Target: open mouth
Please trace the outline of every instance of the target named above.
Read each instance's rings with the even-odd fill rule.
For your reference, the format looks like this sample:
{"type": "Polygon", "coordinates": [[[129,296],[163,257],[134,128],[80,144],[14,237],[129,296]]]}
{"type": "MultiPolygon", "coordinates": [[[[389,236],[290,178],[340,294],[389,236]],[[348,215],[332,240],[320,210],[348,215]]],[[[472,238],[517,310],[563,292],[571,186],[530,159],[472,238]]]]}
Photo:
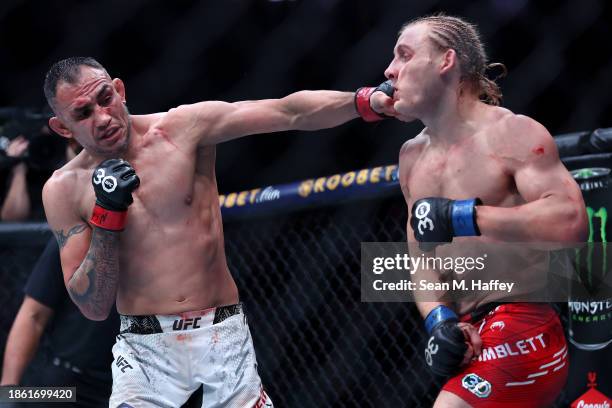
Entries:
{"type": "Polygon", "coordinates": [[[105,132],[100,136],[100,140],[106,140],[111,138],[115,136],[118,132],[120,128],[118,127],[113,127],[105,132]]]}

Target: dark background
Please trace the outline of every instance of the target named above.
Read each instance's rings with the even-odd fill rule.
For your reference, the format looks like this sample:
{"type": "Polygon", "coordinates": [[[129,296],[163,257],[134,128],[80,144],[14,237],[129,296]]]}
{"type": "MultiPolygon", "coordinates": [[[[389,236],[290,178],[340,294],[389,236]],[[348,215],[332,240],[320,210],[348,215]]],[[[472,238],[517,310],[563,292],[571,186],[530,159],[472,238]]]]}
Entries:
{"type": "MultiPolygon", "coordinates": [[[[383,72],[390,60],[398,29],[406,21],[421,15],[441,11],[465,17],[479,26],[492,62],[505,62],[510,75],[501,81],[505,108],[536,118],[555,134],[612,126],[612,49],[611,40],[612,6],[606,0],[562,1],[493,0],[472,1],[330,0],[277,1],[251,0],[182,1],[114,0],[101,1],[0,1],[0,105],[41,111],[45,105],[42,88],[45,71],[57,60],[74,55],[93,56],[106,66],[112,76],[121,77],[126,83],[129,107],[134,114],[166,110],[177,105],[211,99],[236,100],[280,97],[302,89],[350,90],[384,81],[383,72]]],[[[360,241],[404,241],[406,210],[400,195],[390,203],[357,204],[225,225],[229,261],[247,304],[263,380],[278,406],[322,406],[369,406],[430,406],[441,382],[426,371],[422,359],[424,332],[416,309],[399,304],[371,304],[359,302],[358,251],[360,241]]],[[[249,137],[219,146],[217,168],[221,193],[333,174],[360,168],[395,163],[401,144],[422,129],[419,123],[407,125],[393,120],[373,124],[355,120],[338,128],[314,133],[296,132],[249,137]]],[[[48,234],[36,241],[36,230],[23,238],[5,233],[10,245],[0,245],[0,342],[1,347],[20,300],[20,290],[48,234]]],[[[585,390],[586,375],[576,376],[579,392],[562,394],[559,406],[564,406],[585,390]]]]}
{"type": "MultiPolygon", "coordinates": [[[[461,15],[479,26],[491,61],[506,63],[510,75],[501,81],[506,108],[536,118],[554,134],[612,126],[612,83],[611,4],[603,0],[567,1],[488,0],[479,1],[325,0],[268,1],[260,0],[176,1],[120,0],[94,1],[5,1],[0,2],[0,106],[15,106],[40,110],[45,104],[42,91],[43,76],[52,63],[67,56],[91,55],[104,64],[111,75],[124,79],[132,113],[163,111],[177,105],[211,99],[230,101],[280,97],[300,89],[328,89],[351,90],[364,85],[376,85],[384,80],[383,72],[390,60],[398,29],[406,21],[417,16],[438,11],[461,15]]],[[[220,146],[217,166],[220,192],[226,192],[313,177],[375,165],[395,163],[401,144],[421,130],[420,122],[407,125],[393,120],[371,125],[356,120],[335,129],[313,133],[295,132],[251,137],[220,146]]]]}

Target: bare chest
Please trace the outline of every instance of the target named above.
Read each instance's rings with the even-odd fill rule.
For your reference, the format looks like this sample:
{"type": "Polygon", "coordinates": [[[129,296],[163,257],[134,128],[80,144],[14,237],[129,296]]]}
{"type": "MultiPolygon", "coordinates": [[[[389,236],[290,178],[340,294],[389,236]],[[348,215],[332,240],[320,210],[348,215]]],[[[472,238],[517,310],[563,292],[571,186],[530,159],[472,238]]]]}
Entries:
{"type": "Polygon", "coordinates": [[[444,197],[454,199],[463,199],[478,197],[490,205],[498,205],[508,201],[516,193],[513,181],[504,166],[502,161],[497,159],[495,155],[477,148],[466,147],[441,151],[426,151],[421,154],[403,176],[402,182],[413,200],[425,197],[444,197]]]}
{"type": "Polygon", "coordinates": [[[134,161],[133,165],[140,179],[140,186],[134,193],[135,209],[140,209],[157,216],[171,217],[175,214],[182,212],[194,202],[196,177],[195,172],[195,154],[187,154],[172,146],[162,145],[148,149],[147,154],[140,157],[134,161]]]}
{"type": "MultiPolygon", "coordinates": [[[[217,190],[206,181],[210,179],[196,170],[196,165],[201,172],[203,166],[207,170],[214,171],[214,163],[200,164],[196,152],[186,152],[171,143],[157,143],[143,149],[142,153],[130,161],[140,180],[140,185],[132,194],[134,201],[129,208],[129,229],[147,229],[149,225],[171,226],[178,222],[183,222],[198,213],[198,208],[203,203],[214,199],[217,190]]],[[[89,178],[82,203],[83,209],[86,215],[91,211],[95,197],[89,178]]],[[[203,159],[215,159],[207,157],[203,159]]]]}

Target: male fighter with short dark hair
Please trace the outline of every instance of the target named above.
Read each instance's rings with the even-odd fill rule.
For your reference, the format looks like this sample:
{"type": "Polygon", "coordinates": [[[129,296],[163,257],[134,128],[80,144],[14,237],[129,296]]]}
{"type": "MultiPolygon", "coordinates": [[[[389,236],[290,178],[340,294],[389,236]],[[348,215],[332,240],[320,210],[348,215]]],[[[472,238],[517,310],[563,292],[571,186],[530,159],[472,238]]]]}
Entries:
{"type": "Polygon", "coordinates": [[[255,356],[247,323],[238,300],[238,291],[227,266],[215,172],[215,144],[247,135],[293,129],[312,130],[335,126],[357,117],[356,107],[367,121],[380,118],[370,106],[370,101],[385,96],[374,88],[362,88],[358,94],[330,91],[301,91],[280,99],[231,103],[212,101],[180,106],[167,112],[144,115],[130,115],[126,107],[126,89],[121,79],[112,79],[102,65],[90,58],[71,58],[54,64],[46,76],[45,95],[56,116],[49,120],[50,127],[61,136],[75,139],[85,148],[77,157],[53,175],[44,187],[43,198],[48,221],[58,240],[65,283],[73,300],[89,319],[104,320],[115,301],[122,320],[121,331],[114,349],[112,406],[179,406],[203,383],[203,407],[257,407],[272,406],[257,374],[255,356]]]}

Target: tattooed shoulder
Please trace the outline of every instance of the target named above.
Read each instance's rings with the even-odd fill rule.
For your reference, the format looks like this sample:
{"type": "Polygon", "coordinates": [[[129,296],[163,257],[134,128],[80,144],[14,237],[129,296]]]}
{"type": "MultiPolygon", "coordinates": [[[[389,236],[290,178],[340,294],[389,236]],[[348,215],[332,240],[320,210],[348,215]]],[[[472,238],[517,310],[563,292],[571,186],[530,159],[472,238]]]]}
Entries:
{"type": "Polygon", "coordinates": [[[71,228],[66,232],[63,230],[52,230],[55,236],[59,245],[60,249],[64,247],[71,236],[78,234],[82,232],[87,228],[87,224],[77,224],[71,228]]]}

